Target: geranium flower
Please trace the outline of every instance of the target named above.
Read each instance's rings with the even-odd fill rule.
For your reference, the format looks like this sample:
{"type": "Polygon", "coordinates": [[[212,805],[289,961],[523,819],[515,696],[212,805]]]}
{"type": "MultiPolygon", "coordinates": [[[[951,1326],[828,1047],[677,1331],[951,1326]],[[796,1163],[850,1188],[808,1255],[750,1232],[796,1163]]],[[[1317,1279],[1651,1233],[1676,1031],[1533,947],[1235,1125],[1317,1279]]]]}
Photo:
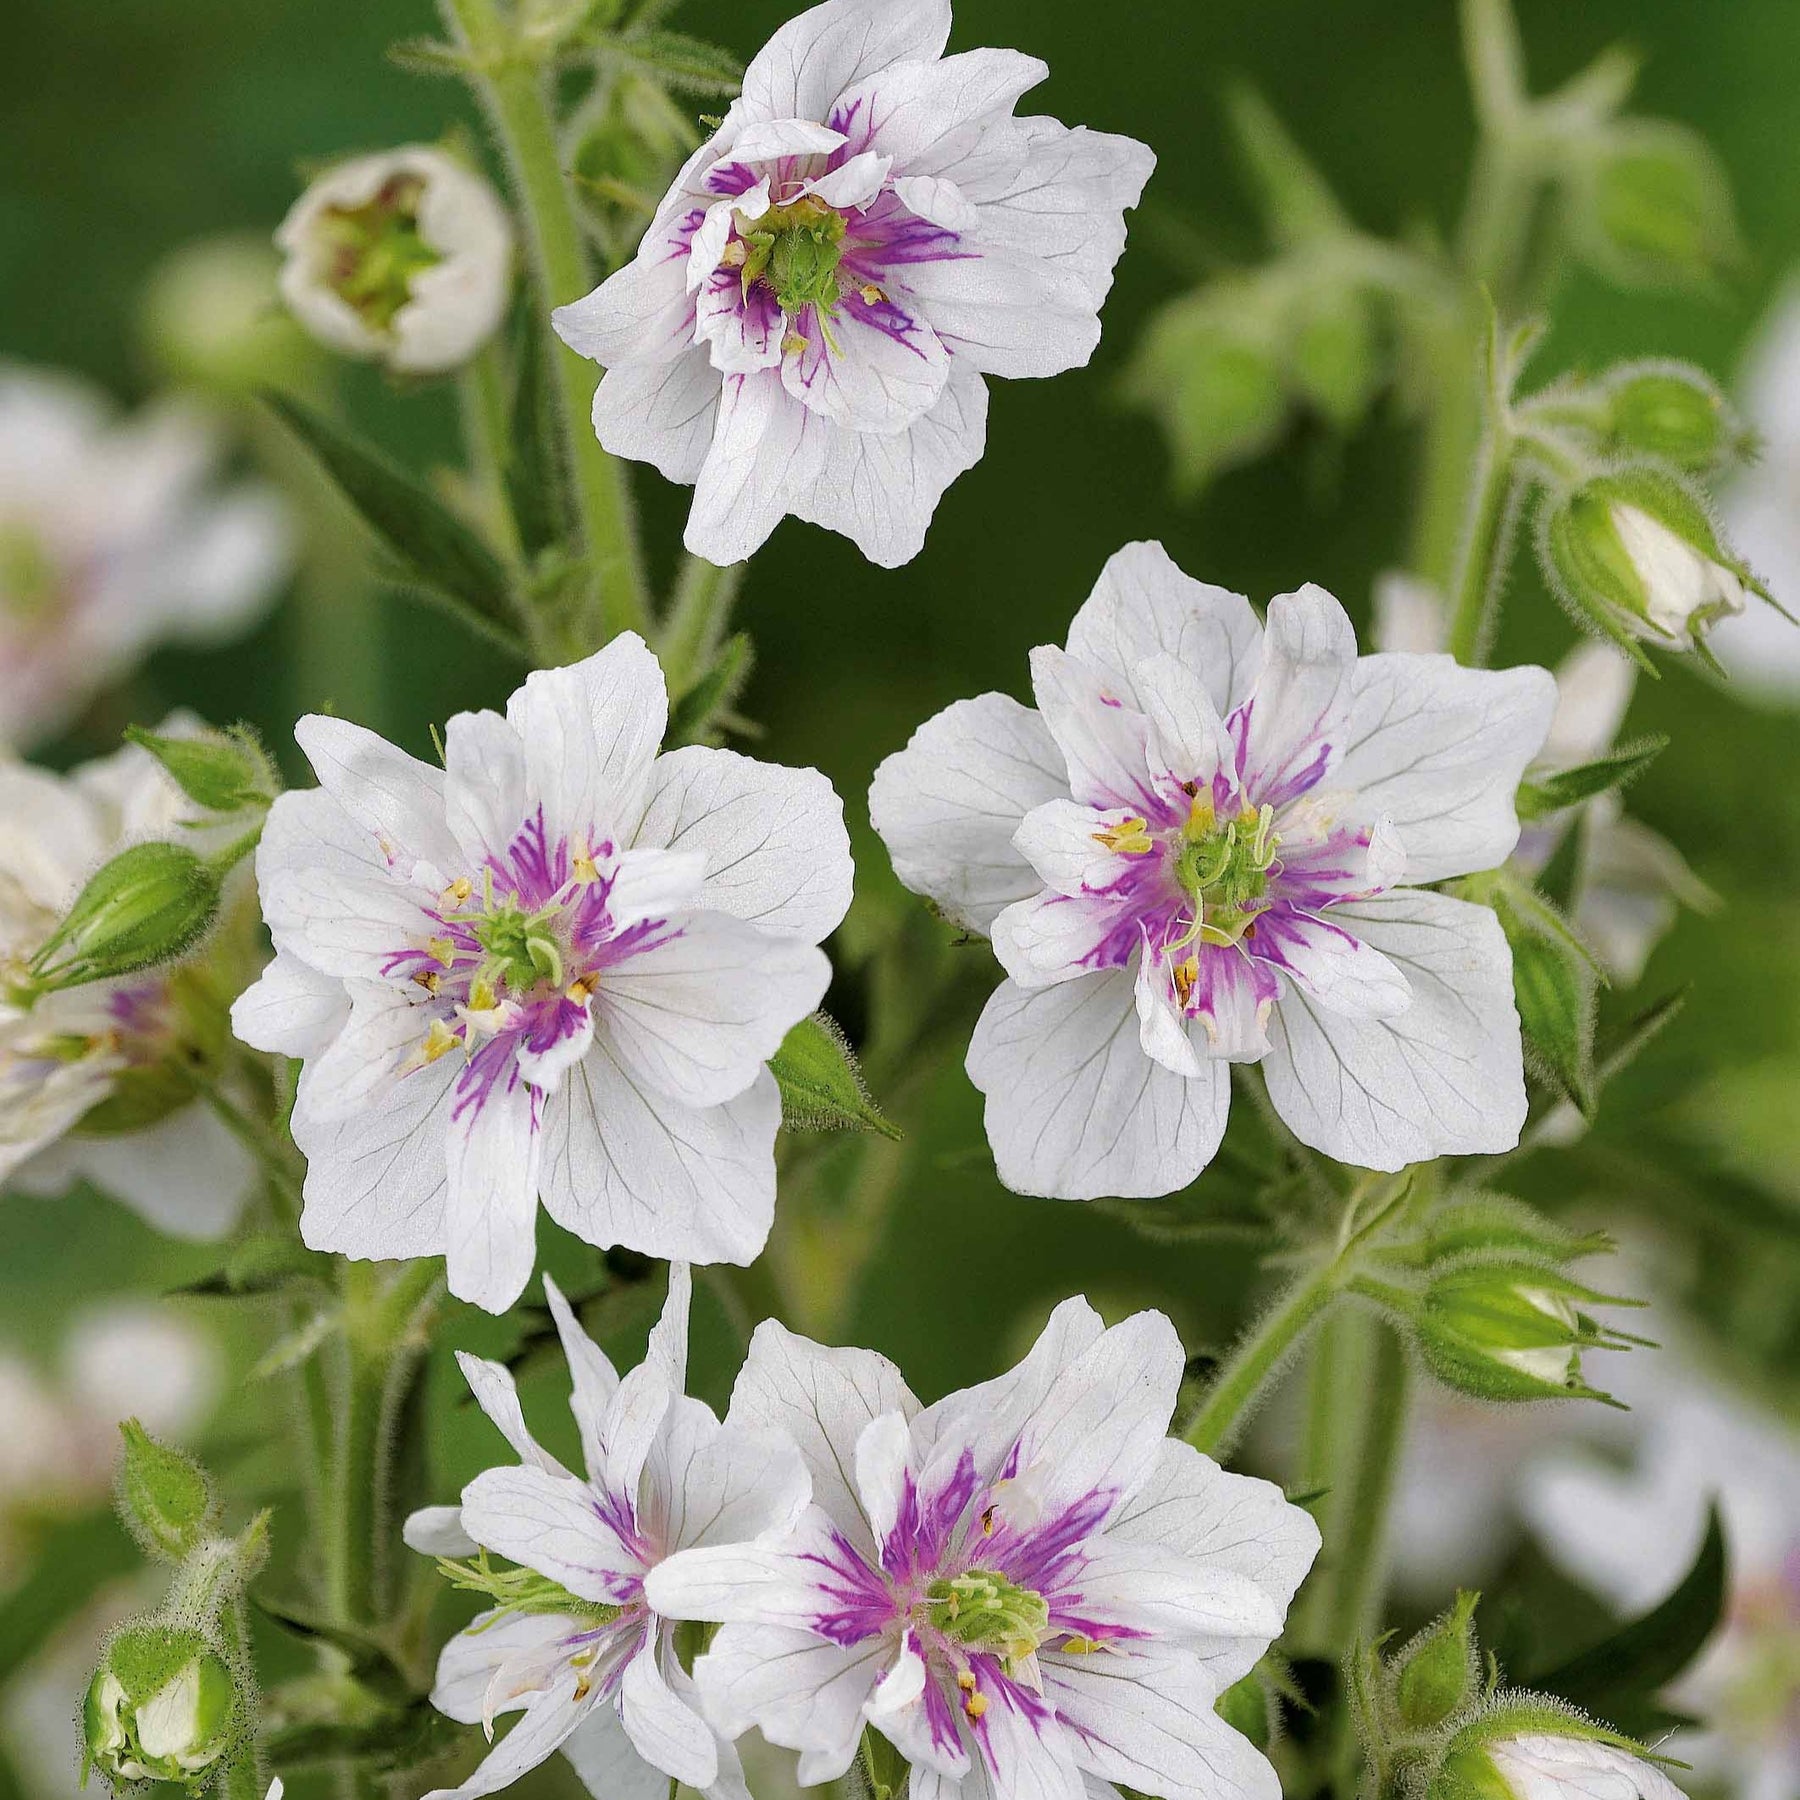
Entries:
{"type": "Polygon", "coordinates": [[[285,258],[279,279],[281,295],[296,318],[316,337],[345,356],[379,361],[399,375],[429,375],[453,370],[470,360],[497,331],[510,299],[514,262],[512,226],[501,199],[485,179],[439,148],[417,145],[341,161],[312,183],[294,204],[275,236],[285,258]]]}
{"type": "Polygon", "coordinates": [[[544,1284],[569,1363],[586,1476],[573,1475],[538,1445],[525,1424],[511,1377],[502,1365],[458,1355],[477,1400],[520,1457],[520,1466],[487,1470],[464,1489],[459,1507],[426,1509],[407,1522],[406,1539],[417,1550],[478,1561],[448,1570],[460,1583],[499,1601],[444,1647],[431,1700],[451,1718],[492,1728],[498,1714],[522,1710],[523,1716],[468,1780],[427,1800],[469,1800],[504,1788],[561,1748],[592,1792],[609,1800],[663,1800],[676,1781],[724,1800],[749,1800],[735,1751],[700,1716],[691,1680],[675,1657],[675,1626],[646,1598],[646,1577],[664,1557],[697,1547],[747,1544],[785,1534],[808,1501],[808,1478],[796,1449],[782,1434],[721,1424],[706,1404],[685,1396],[690,1279],[686,1266],[674,1264],[665,1307],[641,1365],[621,1380],[551,1281],[544,1284]],[[520,1566],[496,1571],[488,1552],[520,1566]]]}
{"type": "Polygon", "coordinates": [[[1213,1711],[1220,1693],[1251,1670],[1275,1635],[1320,1542],[1315,1523],[1270,1484],[1225,1473],[1199,1451],[1165,1436],[1182,1374],[1184,1353],[1167,1318],[1143,1312],[1109,1331],[1083,1299],[1061,1304],[1027,1358],[1010,1373],[922,1410],[890,1363],[869,1351],[823,1349],[769,1321],[758,1327],[727,1418],[731,1426],[783,1428],[796,1438],[811,1474],[813,1501],[786,1542],[693,1549],[659,1563],[645,1584],[650,1603],[670,1616],[725,1621],[694,1670],[710,1718],[728,1735],[756,1725],[770,1741],[800,1750],[803,1786],[843,1775],[870,1723],[911,1763],[913,1800],[1001,1794],[1075,1800],[1115,1782],[1151,1795],[1280,1795],[1273,1767],[1213,1711]]]}
{"type": "Polygon", "coordinates": [[[634,262],[553,319],[566,343],[607,368],[594,403],[595,429],[606,448],[697,488],[685,538],[690,551],[723,565],[749,557],[786,513],[850,536],[871,561],[893,567],[916,555],[942,491],[983,454],[988,377],[1043,377],[1086,364],[1099,338],[1098,314],[1124,243],[1123,211],[1136,203],[1155,161],[1141,143],[1037,118],[1014,119],[1013,106],[1049,72],[1039,60],[996,48],[943,57],[950,26],[949,0],[829,0],[787,23],[748,67],[740,96],[664,197],[634,262]]]}
{"type": "Polygon", "coordinates": [[[640,638],[627,634],[581,665],[531,674],[506,711],[457,715],[447,724],[445,770],[419,763],[367,731],[333,718],[303,718],[296,732],[323,786],[276,800],[257,857],[260,892],[278,956],[232,1013],[239,1036],[262,1049],[307,1058],[292,1125],[308,1163],[301,1230],[308,1244],[358,1257],[446,1256],[451,1292],[498,1312],[518,1298],[533,1267],[536,1203],[587,1241],[663,1256],[746,1263],[760,1252],[772,1218],[779,1095],[765,1065],[788,1030],[820,1003],[830,972],[817,944],[844,915],[852,873],[840,802],[823,777],[700,746],[657,755],[668,712],[661,669],[640,638]]]}
{"type": "Polygon", "coordinates": [[[1036,713],[997,693],[949,707],[878,769],[869,805],[901,879],[966,927],[989,934],[1008,978],[984,1010],[968,1054],[1002,1181],[1017,1191],[1073,1198],[1158,1195],[1186,1186],[1213,1156],[1225,1128],[1231,1062],[1260,1062],[1273,1104],[1301,1140],[1342,1162],[1387,1170],[1446,1154],[1502,1151],[1516,1143],[1526,1105],[1508,945],[1491,911],[1419,886],[1495,866],[1514,848],[1516,784],[1549,727],[1555,685],[1542,669],[1466,670],[1445,656],[1357,656],[1353,627],[1337,602],[1315,586],[1272,601],[1265,632],[1245,599],[1186,578],[1157,545],[1133,545],[1114,558],[1072,625],[1067,648],[1033,652],[1036,713]]]}
{"type": "Polygon", "coordinates": [[[203,1098],[203,1084],[220,1078],[230,983],[213,957],[27,998],[9,993],[8,971],[22,972],[50,937],[86,879],[116,852],[140,840],[174,837],[193,845],[197,811],[148,752],[133,746],[62,776],[0,758],[0,812],[7,824],[0,846],[0,1182],[12,1189],[54,1196],[85,1177],[171,1236],[211,1239],[228,1232],[258,1182],[255,1161],[203,1098]]]}
{"type": "Polygon", "coordinates": [[[212,492],[207,485],[225,449],[219,434],[198,411],[170,402],[118,423],[99,393],[70,377],[0,365],[0,744],[24,749],[69,725],[98,691],[128,672],[159,641],[223,641],[241,631],[266,607],[290,564],[291,534],[286,514],[272,490],[251,482],[212,492]]]}

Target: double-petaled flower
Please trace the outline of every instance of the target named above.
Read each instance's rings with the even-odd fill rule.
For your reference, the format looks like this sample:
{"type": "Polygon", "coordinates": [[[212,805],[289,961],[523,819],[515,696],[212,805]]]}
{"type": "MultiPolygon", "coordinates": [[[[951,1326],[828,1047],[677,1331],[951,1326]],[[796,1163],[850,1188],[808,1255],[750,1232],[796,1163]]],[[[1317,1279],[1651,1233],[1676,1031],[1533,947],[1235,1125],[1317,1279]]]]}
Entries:
{"type": "Polygon", "coordinates": [[[523,1716],[468,1780],[431,1800],[467,1800],[502,1789],[561,1748],[596,1796],[665,1796],[676,1782],[726,1800],[748,1800],[736,1754],[706,1723],[675,1652],[675,1627],[646,1596],[646,1577],[665,1557],[690,1549],[751,1543],[785,1533],[808,1501],[807,1475],[794,1446],[778,1433],[723,1426],[705,1404],[685,1395],[690,1279],[685,1265],[672,1265],[668,1299],[642,1364],[621,1379],[551,1281],[544,1284],[569,1363],[586,1475],[572,1474],[533,1439],[506,1368],[465,1354],[458,1357],[477,1399],[520,1458],[520,1466],[491,1469],[465,1487],[459,1507],[428,1509],[409,1520],[405,1536],[414,1549],[474,1563],[444,1565],[454,1580],[496,1602],[443,1649],[432,1699],[448,1716],[492,1731],[497,1715],[522,1710],[523,1716]],[[497,1570],[490,1554],[517,1566],[497,1570]]]}
{"type": "Polygon", "coordinates": [[[949,0],[829,0],[787,23],[748,67],[740,97],[664,198],[634,262],[554,318],[564,341],[606,367],[593,412],[601,443],[697,488],[685,538],[691,551],[723,565],[748,557],[789,512],[852,538],[869,559],[889,567],[915,556],[942,491],[983,454],[987,399],[983,377],[1046,377],[1086,363],[1099,339],[1098,315],[1124,242],[1123,211],[1137,202],[1155,159],[1136,141],[1012,114],[1018,99],[1048,74],[1041,61],[997,48],[943,56],[950,25],[949,0]]]}
{"type": "Polygon", "coordinates": [[[233,1011],[238,1035],[260,1048],[307,1058],[292,1125],[308,1163],[302,1231],[309,1245],[363,1257],[446,1256],[451,1291],[496,1311],[518,1298],[532,1269],[538,1197],[561,1224],[591,1242],[695,1260],[748,1262],[761,1250],[772,1217],[779,1096],[766,1061],[823,996],[830,970],[817,945],[847,909],[852,871],[840,803],[824,777],[700,746],[657,755],[668,712],[661,670],[640,638],[627,634],[579,666],[534,673],[500,714],[461,714],[448,721],[443,770],[417,762],[367,731],[327,717],[303,719],[297,733],[323,785],[276,800],[257,857],[261,898],[278,956],[233,1011]]]}
{"type": "Polygon", "coordinates": [[[1493,913],[1423,886],[1501,863],[1518,839],[1515,792],[1550,723],[1555,686],[1544,670],[1471,671],[1440,655],[1358,655],[1352,626],[1336,600],[1314,586],[1272,601],[1265,630],[1244,598],[1186,578],[1154,544],[1116,555],[1072,625],[1067,648],[1033,652],[1036,712],[996,693],[951,706],[876,772],[870,810],[902,880],[963,925],[989,935],[1008,978],[985,1009],[968,1054],[1002,1181],[1019,1191],[1073,1198],[1157,1195],[1183,1187],[1210,1161],[1225,1128],[1231,1062],[1260,1062],[1273,1104],[1301,1140],[1341,1161],[1384,1170],[1446,1154],[1502,1151],[1516,1142],[1526,1107],[1508,947],[1493,913]]]}
{"type": "Polygon", "coordinates": [[[1269,1484],[1225,1473],[1197,1450],[1165,1436],[1183,1370],[1183,1351],[1167,1318],[1145,1312],[1108,1331],[1084,1300],[1060,1305],[1028,1357],[1010,1373],[922,1410],[890,1363],[869,1351],[823,1348],[768,1322],[758,1328],[727,1419],[731,1427],[782,1429],[795,1437],[811,1477],[813,1501],[787,1539],[689,1550],[660,1562],[645,1582],[650,1604],[672,1616],[724,1621],[694,1671],[710,1719],[727,1735],[757,1726],[770,1741],[800,1750],[802,1783],[830,1781],[848,1770],[866,1724],[883,1734],[910,1764],[914,1800],[1000,1794],[1075,1800],[1120,1784],[1144,1794],[1279,1796],[1274,1769],[1213,1710],[1221,1693],[1250,1670],[1274,1636],[1320,1542],[1314,1522],[1269,1484]]]}

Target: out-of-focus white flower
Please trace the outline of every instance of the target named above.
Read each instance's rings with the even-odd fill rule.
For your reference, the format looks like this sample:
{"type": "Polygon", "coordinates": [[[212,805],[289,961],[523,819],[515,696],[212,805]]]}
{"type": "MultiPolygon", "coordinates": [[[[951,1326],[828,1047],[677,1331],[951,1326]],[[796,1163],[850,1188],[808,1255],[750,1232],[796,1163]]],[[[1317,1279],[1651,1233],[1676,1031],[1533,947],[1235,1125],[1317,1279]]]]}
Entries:
{"type": "MultiPolygon", "coordinates": [[[[1723,496],[1722,509],[1729,536],[1786,610],[1800,614],[1800,277],[1791,281],[1772,307],[1746,365],[1741,394],[1744,413],[1761,440],[1761,457],[1733,480],[1723,496]]],[[[1720,622],[1710,646],[1732,676],[1734,688],[1766,701],[1792,706],[1800,703],[1800,629],[1772,608],[1754,606],[1741,616],[1720,622]]]]}
{"type": "Polygon", "coordinates": [[[1251,1671],[1274,1637],[1320,1543],[1316,1524],[1271,1484],[1225,1472],[1195,1448],[1166,1436],[1185,1357],[1168,1318],[1141,1312],[1109,1330],[1084,1299],[1061,1304],[1024,1362],[1003,1376],[922,1409],[891,1362],[865,1350],[824,1348],[767,1321],[758,1328],[734,1393],[727,1425],[792,1433],[811,1473],[813,1501],[786,1537],[679,1552],[649,1572],[650,1604],[677,1617],[724,1622],[694,1670],[710,1718],[728,1734],[757,1725],[769,1740],[801,1750],[800,1780],[830,1782],[846,1773],[869,1724],[911,1763],[914,1800],[1009,1795],[1044,1800],[1114,1796],[1116,1783],[1153,1795],[1279,1800],[1276,1771],[1214,1708],[1220,1694],[1251,1671]]]}
{"type": "Polygon", "coordinates": [[[52,992],[28,1006],[5,998],[7,966],[24,966],[52,932],[87,877],[113,854],[139,840],[174,836],[197,812],[149,752],[133,746],[62,776],[0,759],[0,812],[7,825],[0,847],[0,1184],[40,1194],[59,1194],[86,1177],[170,1235],[200,1239],[220,1236],[232,1225],[258,1178],[253,1158],[197,1093],[194,1068],[210,1066],[225,1038],[229,994],[219,991],[219,975],[206,960],[52,992]]]}
{"type": "Polygon", "coordinates": [[[1677,1752],[1744,1800],[1791,1800],[1800,1784],[1800,1432],[1743,1399],[1688,1372],[1699,1366],[1695,1353],[1663,1328],[1664,1353],[1620,1371],[1619,1392],[1629,1403],[1634,1455],[1604,1458],[1578,1443],[1553,1446],[1525,1467],[1521,1509],[1554,1561],[1628,1614],[1640,1614],[1665,1596],[1684,1575],[1698,1550],[1710,1505],[1720,1505],[1734,1582],[1722,1631],[1671,1697],[1709,1723],[1707,1731],[1682,1738],[1677,1752]]]}
{"type": "Polygon", "coordinates": [[[1046,377],[1087,363],[1099,339],[1099,313],[1125,240],[1124,211],[1136,203],[1155,161],[1143,144],[1038,117],[1014,118],[1014,106],[1049,73],[1039,60],[999,48],[943,56],[952,18],[949,0],[830,0],[788,21],[747,68],[741,96],[675,180],[632,263],[553,319],[566,343],[606,367],[593,412],[601,443],[697,489],[685,536],[690,551],[723,565],[748,557],[788,513],[850,536],[871,561],[892,567],[916,555],[942,492],[983,454],[989,377],[1046,377]]]}
{"type": "Polygon", "coordinates": [[[427,375],[451,371],[469,360],[497,330],[509,300],[513,270],[513,235],[509,216],[489,182],[439,148],[416,145],[339,162],[305,189],[275,234],[286,259],[280,277],[281,294],[297,318],[326,344],[348,356],[379,361],[398,374],[427,375]]]}
{"type": "Polygon", "coordinates": [[[94,389],[69,377],[0,364],[0,744],[23,749],[68,725],[100,689],[129,671],[159,641],[216,642],[238,633],[267,605],[290,563],[291,533],[285,509],[271,490],[252,482],[215,490],[208,482],[225,449],[216,427],[190,406],[170,401],[121,423],[94,389]]]}
{"type": "Polygon", "coordinates": [[[647,1593],[648,1580],[664,1559],[685,1552],[747,1552],[786,1533],[807,1503],[810,1483],[799,1451],[780,1428],[721,1424],[706,1405],[685,1395],[691,1278],[686,1264],[671,1265],[668,1298],[641,1365],[621,1379],[550,1281],[545,1289],[569,1362],[586,1474],[573,1475],[537,1444],[524,1423],[512,1379],[504,1367],[465,1355],[458,1358],[479,1402],[519,1455],[520,1465],[489,1470],[464,1487],[460,1507],[429,1508],[408,1520],[405,1539],[415,1549],[447,1557],[481,1557],[462,1579],[497,1601],[444,1647],[438,1666],[432,1703],[455,1720],[482,1724],[491,1740],[496,1714],[521,1711],[523,1716],[465,1783],[427,1800],[471,1800],[509,1785],[560,1749],[598,1800],[659,1800],[679,1783],[720,1800],[749,1800],[736,1752],[703,1718],[692,1681],[675,1656],[675,1625],[647,1593]],[[520,1566],[496,1572],[489,1551],[520,1566]]]}
{"type": "Polygon", "coordinates": [[[587,1241],[698,1261],[750,1261],[761,1251],[773,1217],[779,1094],[766,1062],[824,996],[830,965],[817,947],[849,906],[852,871],[841,803],[824,777],[697,745],[658,755],[669,712],[661,668],[640,637],[627,633],[579,665],[533,673],[500,714],[457,714],[446,725],[446,768],[425,765],[340,719],[306,718],[297,733],[323,785],[276,799],[256,859],[262,902],[278,956],[232,1011],[238,1036],[264,1050],[306,1058],[292,1129],[309,1162],[301,1229],[309,1245],[359,1257],[446,1256],[451,1292],[498,1312],[518,1298],[534,1266],[537,1203],[587,1241]]]}
{"type": "Polygon", "coordinates": [[[996,693],[959,703],[930,721],[877,771],[869,806],[901,879],[966,927],[989,935],[1008,978],[985,1009],[968,1053],[1001,1179],[1016,1191],[1072,1198],[1163,1195],[1187,1185],[1212,1158],[1225,1128],[1231,1062],[1260,1061],[1275,1108],[1304,1142],[1352,1165],[1392,1169],[1437,1155],[1510,1149],[1525,1115],[1525,1089],[1507,943],[1493,912],[1424,885],[1496,866],[1515,848],[1517,780],[1544,740],[1555,690],[1543,669],[1469,670],[1440,655],[1358,656],[1354,630],[1338,602],[1315,586],[1272,601],[1266,630],[1244,598],[1187,578],[1157,544],[1134,544],[1113,558],[1071,625],[1067,650],[1041,646],[1031,657],[1038,711],[996,693]]]}

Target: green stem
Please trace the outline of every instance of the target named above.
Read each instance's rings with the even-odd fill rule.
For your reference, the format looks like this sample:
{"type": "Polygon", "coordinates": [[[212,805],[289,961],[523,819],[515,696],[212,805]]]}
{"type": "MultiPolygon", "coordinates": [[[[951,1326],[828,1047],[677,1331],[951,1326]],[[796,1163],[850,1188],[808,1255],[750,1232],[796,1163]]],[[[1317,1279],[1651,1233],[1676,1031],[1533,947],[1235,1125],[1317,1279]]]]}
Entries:
{"type": "MultiPolygon", "coordinates": [[[[559,152],[543,68],[519,50],[498,0],[446,0],[449,15],[471,57],[473,80],[513,174],[522,208],[532,272],[545,310],[580,299],[593,285],[591,268],[559,152]]],[[[590,416],[595,377],[593,365],[557,340],[553,348],[552,370],[581,530],[599,590],[594,625],[600,642],[623,631],[648,629],[649,610],[627,473],[597,442],[590,416]]]]}
{"type": "Polygon", "coordinates": [[[685,691],[708,666],[721,644],[744,571],[744,563],[723,569],[691,554],[684,561],[658,647],[672,697],[685,691]]]}
{"type": "Polygon", "coordinates": [[[1216,1377],[1200,1409],[1183,1433],[1187,1443],[1212,1454],[1225,1447],[1278,1367],[1336,1296],[1342,1272],[1336,1258],[1298,1280],[1266,1313],[1238,1345],[1216,1377]]]}
{"type": "Polygon", "coordinates": [[[512,556],[518,555],[518,538],[507,493],[505,474],[509,428],[509,407],[499,341],[494,339],[462,372],[458,380],[459,404],[469,472],[477,491],[483,516],[512,556]]]}
{"type": "Polygon", "coordinates": [[[1478,454],[1462,541],[1450,590],[1451,610],[1447,648],[1458,661],[1469,666],[1480,666],[1489,654],[1506,573],[1517,506],[1513,434],[1504,419],[1491,419],[1478,454]]]}
{"type": "Polygon", "coordinates": [[[274,1141],[275,1127],[256,1120],[216,1085],[209,1085],[202,1091],[206,1104],[247,1150],[260,1167],[270,1188],[283,1203],[290,1221],[297,1222],[301,1208],[301,1191],[292,1166],[274,1141]]]}
{"type": "MultiPolygon", "coordinates": [[[[264,1800],[265,1787],[255,1729],[258,1709],[252,1705],[249,1709],[251,1724],[244,1740],[232,1754],[218,1782],[217,1792],[222,1800],[264,1800]]],[[[240,1591],[225,1608],[218,1621],[221,1648],[229,1665],[247,1681],[254,1675],[250,1657],[245,1603],[240,1591]]]]}

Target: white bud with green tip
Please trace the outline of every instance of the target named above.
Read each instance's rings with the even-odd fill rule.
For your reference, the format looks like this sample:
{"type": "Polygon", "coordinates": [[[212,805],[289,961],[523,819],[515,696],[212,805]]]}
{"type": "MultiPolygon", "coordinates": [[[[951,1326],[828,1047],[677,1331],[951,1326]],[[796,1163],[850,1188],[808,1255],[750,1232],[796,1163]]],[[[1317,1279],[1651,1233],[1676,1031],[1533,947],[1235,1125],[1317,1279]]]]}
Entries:
{"type": "Polygon", "coordinates": [[[203,1633],[190,1627],[151,1622],[128,1627],[114,1639],[89,1686],[83,1711],[86,1763],[114,1782],[164,1781],[193,1786],[207,1779],[237,1741],[243,1724],[237,1685],[229,1666],[203,1633]]]}
{"type": "Polygon", "coordinates": [[[1633,1796],[1635,1800],[1686,1800],[1681,1791],[1636,1742],[1550,1699],[1534,1695],[1503,1697],[1453,1737],[1423,1789],[1425,1800],[1592,1800],[1596,1796],[1633,1796]]]}

